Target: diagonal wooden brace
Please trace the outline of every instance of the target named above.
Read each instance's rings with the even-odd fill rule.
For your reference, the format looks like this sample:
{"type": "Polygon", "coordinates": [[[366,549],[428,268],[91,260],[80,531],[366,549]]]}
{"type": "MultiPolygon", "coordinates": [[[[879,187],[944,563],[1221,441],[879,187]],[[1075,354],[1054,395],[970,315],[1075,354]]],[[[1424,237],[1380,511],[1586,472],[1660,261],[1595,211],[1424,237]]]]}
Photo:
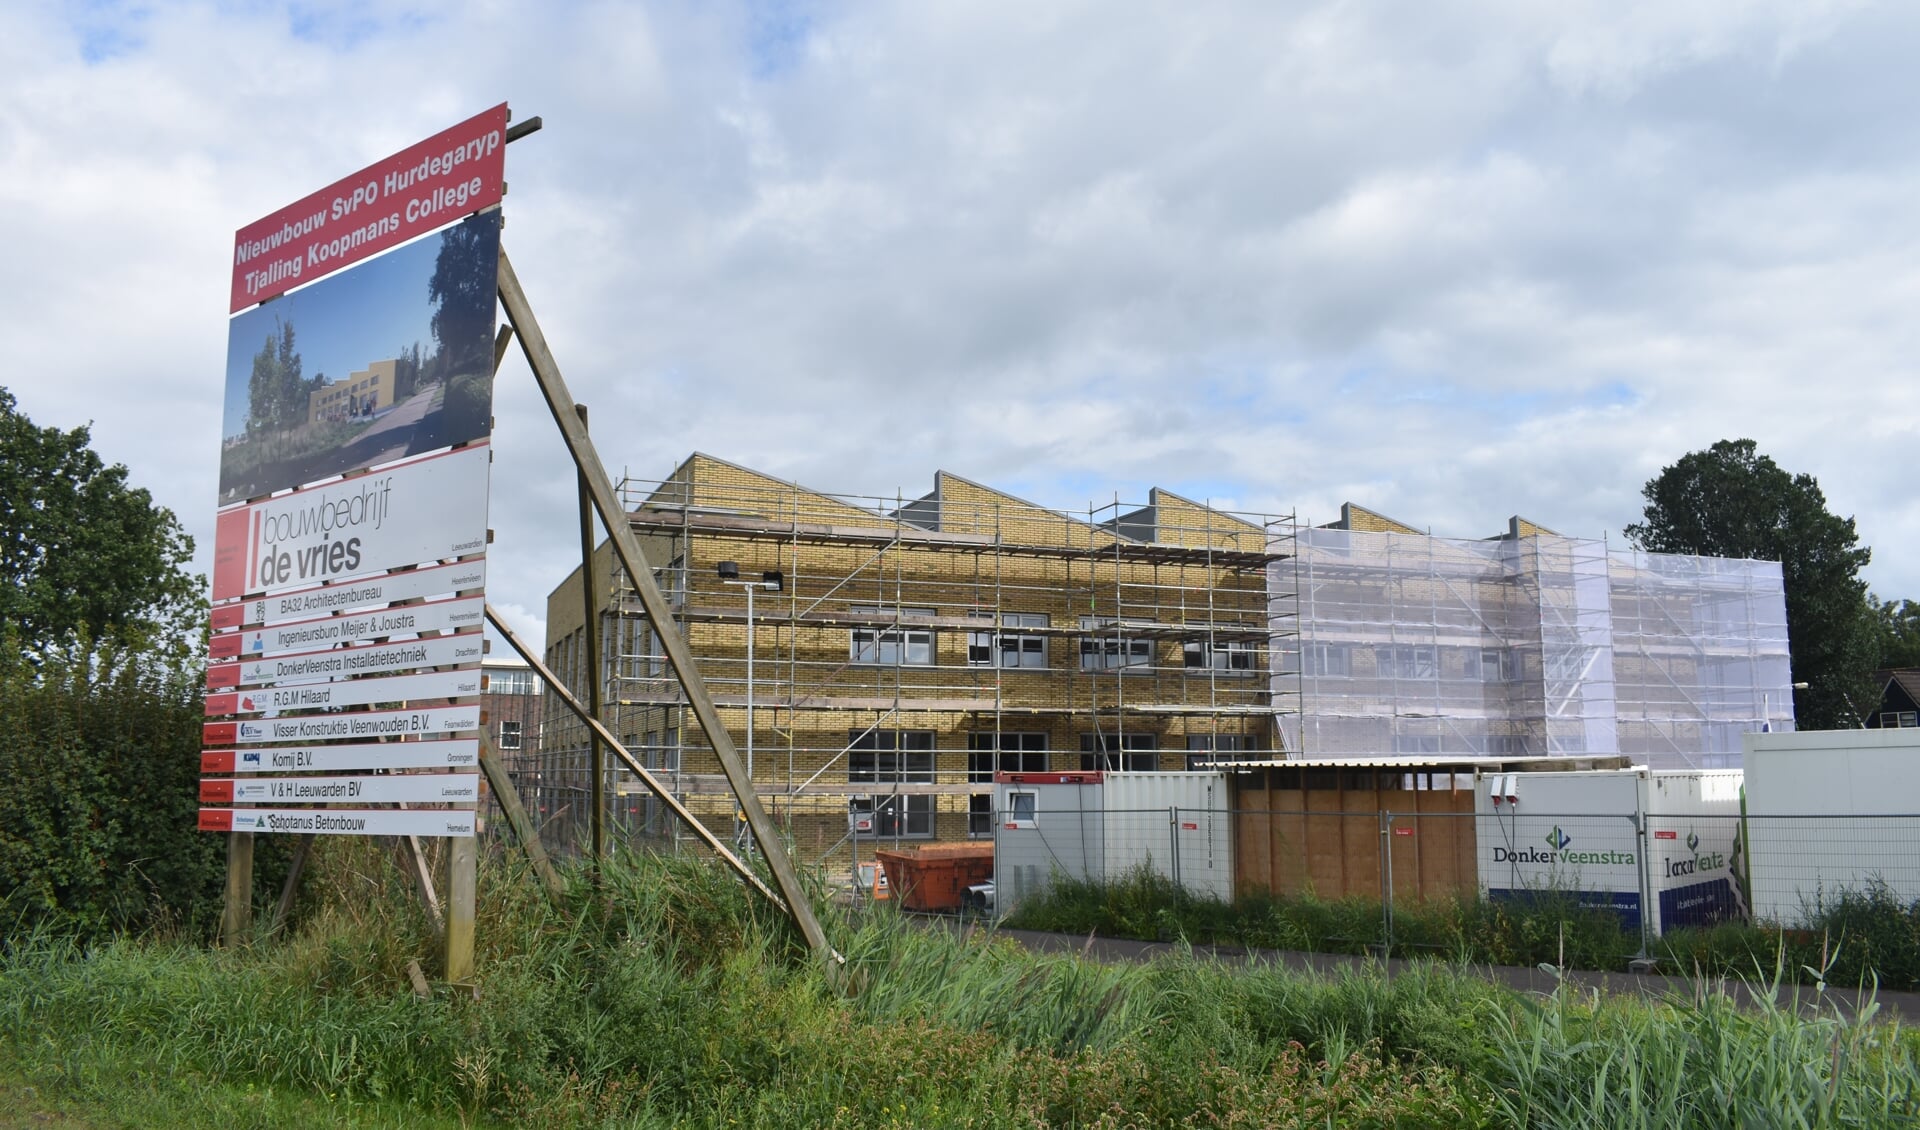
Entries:
{"type": "MultiPolygon", "coordinates": [[[[832,948],[808,900],[799,875],[757,793],[728,731],[724,727],[685,637],[654,578],[652,568],[619,503],[614,487],[577,414],[574,402],[503,246],[500,255],[497,283],[499,296],[552,416],[566,442],[617,557],[641,601],[706,740],[716,756],[782,895],[788,912],[817,957],[832,965],[845,961],[832,948]]],[[[636,764],[629,754],[624,757],[632,768],[636,764]]]]}

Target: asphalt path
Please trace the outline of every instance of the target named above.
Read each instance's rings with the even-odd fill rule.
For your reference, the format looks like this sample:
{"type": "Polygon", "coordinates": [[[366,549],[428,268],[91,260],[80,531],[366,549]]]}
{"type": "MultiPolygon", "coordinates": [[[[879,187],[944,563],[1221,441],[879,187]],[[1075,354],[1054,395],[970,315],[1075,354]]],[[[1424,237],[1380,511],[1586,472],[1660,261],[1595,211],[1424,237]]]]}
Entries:
{"type": "MultiPolygon", "coordinates": [[[[1367,969],[1383,971],[1388,978],[1430,961],[1259,949],[1214,945],[1195,945],[1189,950],[1195,958],[1216,960],[1228,965],[1265,964],[1324,974],[1367,969]]],[[[993,932],[1037,953],[1077,953],[1102,962],[1140,962],[1178,955],[1185,948],[1177,944],[999,928],[993,932]]],[[[1842,1015],[1856,1015],[1868,1002],[1876,1006],[1878,1018],[1910,1025],[1920,1019],[1920,993],[1880,991],[1870,993],[1829,984],[1823,994],[1810,985],[1781,984],[1779,998],[1804,1014],[1837,1009],[1842,1015]]],[[[1692,978],[1670,974],[1565,971],[1564,982],[1583,991],[1661,999],[1686,1000],[1696,996],[1701,986],[1692,978]]],[[[1540,968],[1473,964],[1456,967],[1524,993],[1550,995],[1563,978],[1540,968]]],[[[1738,1002],[1752,1004],[1756,991],[1745,981],[1727,980],[1716,984],[1738,1002]]],[[[927,919],[949,923],[949,928],[965,928],[962,919],[927,919]]]]}

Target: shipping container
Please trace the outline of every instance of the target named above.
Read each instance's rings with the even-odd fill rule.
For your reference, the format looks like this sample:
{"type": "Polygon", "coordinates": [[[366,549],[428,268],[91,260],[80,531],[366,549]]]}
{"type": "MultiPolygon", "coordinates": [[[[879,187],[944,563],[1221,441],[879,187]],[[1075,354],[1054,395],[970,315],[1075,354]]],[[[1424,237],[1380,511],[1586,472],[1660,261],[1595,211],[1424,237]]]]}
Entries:
{"type": "Polygon", "coordinates": [[[1232,897],[1231,831],[1225,778],[1217,772],[1052,772],[996,774],[995,788],[995,897],[999,911],[1008,913],[1049,884],[1056,874],[1079,880],[1115,881],[1142,867],[1196,893],[1226,900],[1232,897]]]}
{"type": "Polygon", "coordinates": [[[1920,900],[1920,782],[1920,730],[1910,728],[1750,733],[1745,741],[1745,804],[1753,909],[1756,920],[1790,926],[1805,925],[1842,892],[1857,892],[1880,883],[1905,906],[1920,900]]]}
{"type": "Polygon", "coordinates": [[[1680,926],[1706,924],[1742,915],[1734,874],[1741,774],[1739,770],[1656,772],[1640,767],[1624,770],[1483,774],[1474,790],[1477,849],[1481,887],[1489,899],[1523,901],[1568,895],[1581,905],[1613,910],[1629,930],[1647,928],[1655,935],[1680,926]]]}

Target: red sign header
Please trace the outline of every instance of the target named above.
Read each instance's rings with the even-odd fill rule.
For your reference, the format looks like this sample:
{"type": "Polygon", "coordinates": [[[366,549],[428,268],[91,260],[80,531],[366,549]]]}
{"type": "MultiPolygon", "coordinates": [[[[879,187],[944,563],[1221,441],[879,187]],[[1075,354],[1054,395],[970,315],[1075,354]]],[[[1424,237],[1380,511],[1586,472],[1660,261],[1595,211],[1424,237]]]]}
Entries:
{"type": "Polygon", "coordinates": [[[504,189],[504,148],[508,109],[504,103],[370,166],[236,232],[229,312],[241,310],[500,202],[504,189]]]}

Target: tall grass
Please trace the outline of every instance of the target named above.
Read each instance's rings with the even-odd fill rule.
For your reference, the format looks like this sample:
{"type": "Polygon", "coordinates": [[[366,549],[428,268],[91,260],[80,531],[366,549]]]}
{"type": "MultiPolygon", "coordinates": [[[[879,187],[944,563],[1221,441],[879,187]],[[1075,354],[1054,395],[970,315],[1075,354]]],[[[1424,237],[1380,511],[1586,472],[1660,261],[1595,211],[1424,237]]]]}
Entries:
{"type": "Polygon", "coordinates": [[[1890,1127],[1920,1125],[1920,1052],[1912,1033],[1874,1021],[1872,1007],[1853,1017],[1821,1006],[1817,992],[1794,987],[1784,991],[1779,968],[1745,1006],[1704,981],[1694,995],[1651,1008],[1576,994],[1563,987],[1542,1004],[1524,1000],[1494,1023],[1500,1111],[1512,1125],[1650,1130],[1678,1126],[1739,1130],[1747,1128],[1890,1127]]]}
{"type": "MultiPolygon", "coordinates": [[[[1006,922],[1009,927],[1078,934],[1314,952],[1361,954],[1386,949],[1399,956],[1428,956],[1467,963],[1530,966],[1545,962],[1592,970],[1623,970],[1639,952],[1641,939],[1610,911],[1580,906],[1572,895],[1545,892],[1523,904],[1464,897],[1426,900],[1394,908],[1390,946],[1382,904],[1376,899],[1244,896],[1229,903],[1191,891],[1143,867],[1109,882],[1060,877],[1016,909],[1006,922]]],[[[1803,926],[1792,929],[1734,923],[1673,931],[1651,943],[1651,953],[1676,970],[1701,970],[1714,977],[1744,977],[1780,964],[1788,981],[1812,982],[1816,970],[1837,984],[1907,990],[1920,988],[1920,901],[1903,902],[1883,881],[1873,880],[1860,889],[1837,890],[1805,910],[1803,926]]]]}
{"type": "Polygon", "coordinates": [[[1505,965],[1527,965],[1563,959],[1579,968],[1622,969],[1639,948],[1638,935],[1622,929],[1619,918],[1607,910],[1579,906],[1573,897],[1546,892],[1524,904],[1463,897],[1428,900],[1395,907],[1390,941],[1380,900],[1357,897],[1324,900],[1309,893],[1290,897],[1247,895],[1230,902],[1195,893],[1144,867],[1108,882],[1060,877],[1016,909],[1006,924],[1018,928],[1207,944],[1220,943],[1272,949],[1361,954],[1387,947],[1396,954],[1505,965]]]}
{"type": "MultiPolygon", "coordinates": [[[[587,1125],[936,1126],[1150,1125],[1451,1127],[1557,1123],[1595,1063],[1639,1056],[1637,1041],[1682,1045],[1702,1031],[1701,1009],[1677,1003],[1631,1015],[1575,1004],[1538,1008],[1471,976],[1430,965],[1391,979],[1360,971],[1319,978],[1264,966],[1230,968],[1183,953],[1149,965],[1102,966],[1071,955],[1032,955],[993,933],[928,929],[889,910],[825,915],[853,993],[836,993],[789,926],[719,869],[694,860],[618,857],[595,880],[575,870],[564,898],[549,903],[512,865],[489,859],[483,871],[478,988],[413,999],[403,973],[409,960],[431,964],[435,946],[391,867],[370,844],[330,842],[314,861],[323,890],[292,937],[236,951],[205,951],[183,941],[122,940],[91,948],[44,933],[17,940],[0,956],[0,1069],[68,1081],[110,1062],[143,1078],[183,1078],[287,1090],[377,1112],[402,1104],[467,1122],[543,1127],[587,1125]]],[[[1895,1027],[1861,1026],[1834,1089],[1836,1110],[1903,1111],[1873,1080],[1915,1073],[1915,1044],[1895,1027]]],[[[1826,1045],[1815,1035],[1783,1049],[1782,1073],[1824,1071],[1826,1045]]],[[[1768,1036],[1716,1018],[1729,1061],[1759,1055],[1768,1036]]]]}

